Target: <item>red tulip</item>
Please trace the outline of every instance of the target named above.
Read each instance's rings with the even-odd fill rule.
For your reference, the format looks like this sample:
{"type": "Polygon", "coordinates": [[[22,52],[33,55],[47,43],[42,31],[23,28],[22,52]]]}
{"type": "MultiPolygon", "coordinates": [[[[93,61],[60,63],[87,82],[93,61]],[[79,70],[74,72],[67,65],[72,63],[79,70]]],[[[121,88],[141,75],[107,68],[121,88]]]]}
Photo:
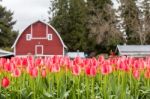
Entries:
{"type": "Polygon", "coordinates": [[[22,63],[22,64],[25,68],[28,64],[27,58],[23,58],[22,63]]]}
{"type": "Polygon", "coordinates": [[[23,65],[21,63],[21,58],[17,58],[16,63],[17,66],[23,65]]]}
{"type": "Polygon", "coordinates": [[[59,57],[55,55],[56,56],[53,56],[52,60],[53,64],[58,63],[58,62],[60,59],[60,57],[59,57]]]}
{"type": "Polygon", "coordinates": [[[13,68],[13,64],[11,63],[6,63],[4,64],[4,68],[7,72],[11,72],[13,68]]]}
{"type": "Polygon", "coordinates": [[[34,60],[34,56],[30,55],[26,58],[30,61],[33,61],[34,60]]]}
{"type": "Polygon", "coordinates": [[[85,69],[86,76],[87,74],[89,77],[90,73],[90,67],[88,65],[85,69]]]}
{"type": "Polygon", "coordinates": [[[89,67],[89,66],[85,68],[85,73],[89,76],[96,76],[96,67],[89,67]]]}
{"type": "Polygon", "coordinates": [[[9,86],[10,82],[8,78],[6,77],[4,77],[1,82],[2,87],[7,88],[9,86]]]}
{"type": "Polygon", "coordinates": [[[37,58],[36,60],[35,58],[35,65],[38,66],[41,64],[42,59],[41,58],[37,58]]]}
{"type": "Polygon", "coordinates": [[[90,59],[84,59],[83,62],[87,67],[90,63],[90,59]]]}
{"type": "Polygon", "coordinates": [[[46,77],[46,73],[47,74],[45,69],[41,71],[41,75],[44,79],[46,77]]]}

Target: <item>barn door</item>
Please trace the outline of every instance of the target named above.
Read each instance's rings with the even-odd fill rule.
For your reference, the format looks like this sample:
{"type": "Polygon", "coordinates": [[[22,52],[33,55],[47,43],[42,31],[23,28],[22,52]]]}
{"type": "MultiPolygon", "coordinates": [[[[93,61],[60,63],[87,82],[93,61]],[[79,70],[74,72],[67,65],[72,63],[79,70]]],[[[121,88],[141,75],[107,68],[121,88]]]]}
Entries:
{"type": "Polygon", "coordinates": [[[43,55],[43,45],[36,45],[35,48],[35,54],[38,55],[43,55]]]}

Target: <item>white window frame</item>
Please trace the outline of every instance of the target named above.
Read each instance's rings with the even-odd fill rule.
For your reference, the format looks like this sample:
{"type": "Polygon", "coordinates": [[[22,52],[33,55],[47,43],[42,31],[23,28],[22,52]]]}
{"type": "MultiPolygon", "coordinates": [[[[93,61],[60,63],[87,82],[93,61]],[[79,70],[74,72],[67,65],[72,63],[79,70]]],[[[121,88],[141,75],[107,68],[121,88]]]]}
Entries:
{"type": "Polygon", "coordinates": [[[47,34],[47,38],[48,40],[52,40],[53,39],[52,34],[47,34]]]}
{"type": "Polygon", "coordinates": [[[35,45],[35,55],[43,55],[43,45],[35,45]],[[37,48],[40,47],[42,48],[42,53],[40,54],[37,53],[37,48]]]}
{"type": "Polygon", "coordinates": [[[26,40],[29,41],[31,40],[32,36],[31,34],[26,34],[26,40]]]}

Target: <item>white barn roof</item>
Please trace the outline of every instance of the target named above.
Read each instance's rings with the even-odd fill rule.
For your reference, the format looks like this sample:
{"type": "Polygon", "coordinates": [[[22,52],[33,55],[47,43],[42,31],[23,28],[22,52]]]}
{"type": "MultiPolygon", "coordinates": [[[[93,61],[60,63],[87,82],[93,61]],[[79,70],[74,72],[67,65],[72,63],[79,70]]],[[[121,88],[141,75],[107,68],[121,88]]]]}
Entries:
{"type": "MultiPolygon", "coordinates": [[[[35,23],[39,21],[45,24],[53,29],[53,30],[56,34],[60,40],[64,48],[68,48],[67,47],[64,43],[62,39],[56,29],[51,25],[43,21],[39,20],[37,21],[36,21],[29,25],[27,26],[30,26],[35,23]]],[[[13,48],[17,45],[16,44],[21,36],[24,30],[23,31],[22,30],[20,34],[19,34],[11,48],[13,48]]],[[[26,26],[25,30],[27,28],[26,26]]]]}
{"type": "Polygon", "coordinates": [[[119,52],[119,55],[122,56],[124,55],[129,56],[139,57],[150,56],[150,45],[117,45],[117,48],[119,52]]]}
{"type": "Polygon", "coordinates": [[[15,55],[11,52],[7,51],[0,49],[0,57],[2,57],[6,56],[15,55]]]}

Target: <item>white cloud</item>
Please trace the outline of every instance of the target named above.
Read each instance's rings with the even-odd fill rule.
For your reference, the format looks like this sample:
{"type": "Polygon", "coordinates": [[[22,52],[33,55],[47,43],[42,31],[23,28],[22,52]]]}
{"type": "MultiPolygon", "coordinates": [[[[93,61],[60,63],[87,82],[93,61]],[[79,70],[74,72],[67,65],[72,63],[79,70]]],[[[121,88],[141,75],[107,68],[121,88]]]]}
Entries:
{"type": "Polygon", "coordinates": [[[15,26],[14,27],[15,30],[19,30],[20,31],[24,29],[26,27],[33,22],[37,20],[48,20],[48,12],[50,4],[50,0],[4,0],[1,2],[0,3],[1,4],[9,9],[14,12],[14,20],[18,21],[17,22],[15,26]]]}

